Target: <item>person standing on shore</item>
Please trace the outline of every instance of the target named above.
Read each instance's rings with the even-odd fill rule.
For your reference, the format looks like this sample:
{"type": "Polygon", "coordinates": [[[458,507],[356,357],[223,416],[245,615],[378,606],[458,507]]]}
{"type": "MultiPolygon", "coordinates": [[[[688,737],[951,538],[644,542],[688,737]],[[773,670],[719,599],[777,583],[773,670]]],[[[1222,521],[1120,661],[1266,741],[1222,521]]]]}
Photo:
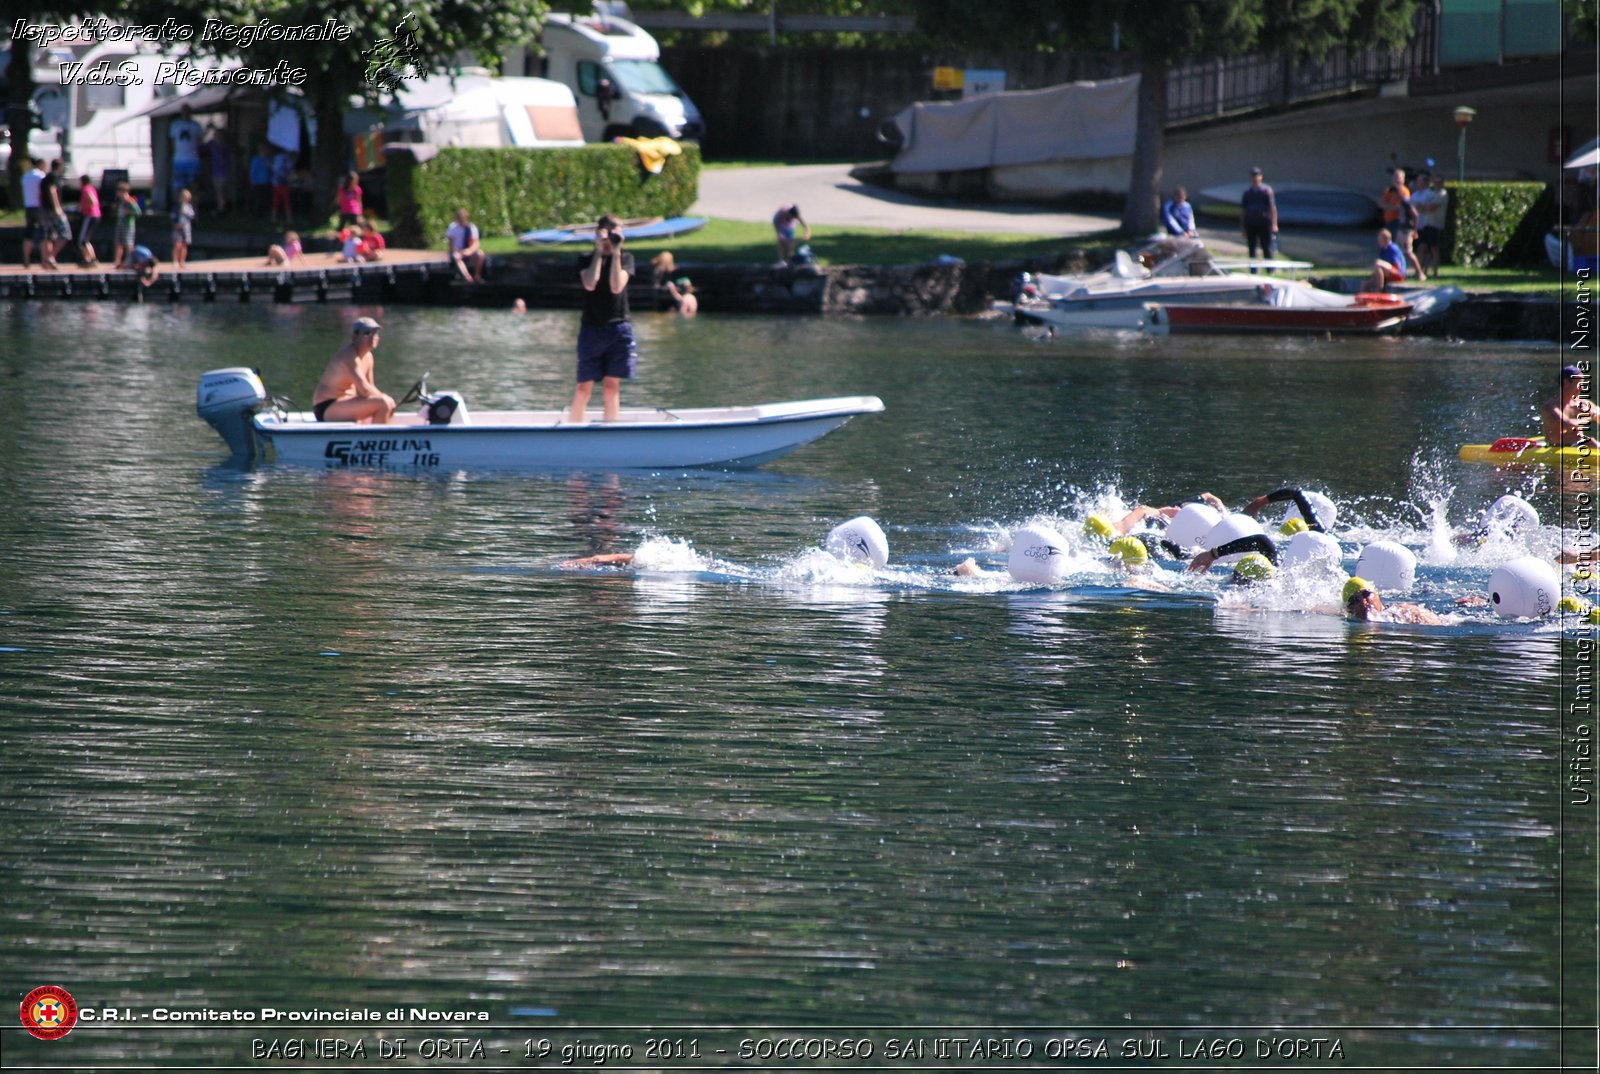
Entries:
{"type": "Polygon", "coordinates": [[[71,231],[61,197],[61,186],[65,165],[63,160],[58,159],[52,162],[50,169],[40,184],[41,257],[43,267],[50,270],[58,269],[57,254],[66,248],[71,239],[71,231]]]}
{"type": "Polygon", "coordinates": [[[22,245],[22,263],[25,270],[31,267],[33,248],[42,231],[40,216],[40,197],[41,185],[46,175],[42,160],[35,158],[31,160],[31,169],[24,174],[21,181],[25,217],[24,221],[25,229],[22,245]]]}
{"type": "Polygon", "coordinates": [[[626,288],[635,268],[633,254],[622,251],[623,238],[618,217],[607,212],[597,222],[594,252],[579,274],[585,293],[577,350],[577,382],[570,409],[570,421],[581,424],[586,420],[585,412],[596,380],[602,383],[604,421],[613,421],[620,416],[620,380],[632,378],[636,367],[637,353],[626,288]]]}
{"type": "Polygon", "coordinates": [[[194,112],[190,106],[183,105],[179,118],[171,122],[168,133],[171,146],[171,188],[176,202],[178,192],[185,188],[193,188],[199,176],[201,167],[200,152],[203,140],[203,133],[199,124],[192,118],[194,112]]]}
{"type": "Polygon", "coordinates": [[[92,241],[94,230],[98,227],[102,214],[99,193],[88,174],[80,176],[80,198],[79,207],[81,220],[78,240],[81,267],[89,267],[99,263],[92,241]]]}
{"type": "Polygon", "coordinates": [[[193,226],[196,216],[192,192],[187,188],[183,188],[178,193],[176,205],[171,213],[172,230],[171,235],[172,258],[175,269],[181,270],[186,267],[189,247],[193,240],[193,226]]]}
{"type": "Polygon", "coordinates": [[[1278,217],[1274,191],[1263,180],[1262,169],[1253,166],[1250,173],[1251,181],[1241,197],[1241,230],[1251,258],[1256,258],[1258,247],[1262,259],[1272,259],[1276,254],[1278,230],[1278,217]]]}
{"type": "Polygon", "coordinates": [[[809,243],[812,237],[809,225],[802,217],[797,205],[788,204],[779,208],[775,214],[772,222],[775,232],[780,264],[787,265],[796,252],[796,233],[798,228],[804,228],[804,242],[809,243]]]}
{"type": "Polygon", "coordinates": [[[133,267],[132,257],[136,244],[137,219],[140,213],[139,203],[132,194],[129,183],[121,180],[115,188],[116,215],[115,230],[114,267],[120,269],[133,267]]]}

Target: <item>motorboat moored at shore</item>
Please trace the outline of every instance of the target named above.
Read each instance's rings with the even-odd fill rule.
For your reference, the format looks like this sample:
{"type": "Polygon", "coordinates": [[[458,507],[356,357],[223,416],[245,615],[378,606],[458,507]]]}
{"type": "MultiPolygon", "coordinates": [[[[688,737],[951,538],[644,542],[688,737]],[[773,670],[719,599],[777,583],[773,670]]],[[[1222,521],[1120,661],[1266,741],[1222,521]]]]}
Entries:
{"type": "Polygon", "coordinates": [[[237,458],[252,459],[271,451],[277,462],[328,468],[451,470],[467,468],[750,469],[781,457],[842,426],[856,415],[883,411],[883,402],[873,395],[726,407],[627,409],[614,421],[569,422],[566,411],[470,411],[458,392],[428,393],[424,377],[406,396],[419,400],[420,412],[398,414],[388,425],[317,421],[310,412],[289,411],[272,401],[256,371],[238,366],[203,373],[197,389],[197,413],[217,430],[237,458]]]}
{"type": "Polygon", "coordinates": [[[1195,332],[1305,334],[1374,334],[1424,326],[1442,316],[1448,307],[1466,295],[1458,288],[1451,286],[1396,292],[1364,292],[1351,295],[1329,291],[1296,281],[1285,281],[1263,291],[1256,302],[1229,304],[1151,304],[1142,326],[1145,331],[1157,334],[1195,332]]]}
{"type": "Polygon", "coordinates": [[[1140,252],[1118,251],[1112,263],[1096,272],[1080,276],[1037,275],[1032,279],[1035,295],[1018,297],[1011,307],[1016,321],[1056,328],[1105,328],[1137,331],[1142,326],[1148,305],[1259,303],[1273,290],[1292,281],[1255,273],[1260,270],[1302,271],[1312,266],[1306,262],[1279,260],[1218,259],[1197,239],[1165,239],[1140,252]]]}

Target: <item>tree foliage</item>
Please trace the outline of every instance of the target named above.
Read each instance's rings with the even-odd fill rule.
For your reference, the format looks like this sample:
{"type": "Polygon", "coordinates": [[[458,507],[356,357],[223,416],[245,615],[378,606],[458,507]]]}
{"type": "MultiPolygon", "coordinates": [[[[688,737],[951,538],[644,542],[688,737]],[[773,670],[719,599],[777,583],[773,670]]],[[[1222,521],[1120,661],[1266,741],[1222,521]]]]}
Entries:
{"type": "Polygon", "coordinates": [[[395,41],[397,27],[404,26],[404,42],[408,48],[400,73],[447,72],[466,55],[490,64],[502,46],[532,40],[548,7],[543,0],[129,0],[115,6],[76,5],[70,12],[41,7],[30,13],[34,21],[74,22],[95,10],[128,23],[160,23],[169,18],[195,32],[190,44],[218,67],[224,59],[255,70],[271,69],[281,63],[308,73],[299,89],[305,96],[320,132],[312,161],[317,189],[329,195],[346,162],[342,135],[344,115],[352,98],[376,99],[384,87],[381,69],[369,70],[369,53],[395,41]],[[330,21],[352,31],[346,40],[319,42],[256,39],[246,49],[235,40],[200,40],[208,19],[230,27],[322,25],[330,21]]]}

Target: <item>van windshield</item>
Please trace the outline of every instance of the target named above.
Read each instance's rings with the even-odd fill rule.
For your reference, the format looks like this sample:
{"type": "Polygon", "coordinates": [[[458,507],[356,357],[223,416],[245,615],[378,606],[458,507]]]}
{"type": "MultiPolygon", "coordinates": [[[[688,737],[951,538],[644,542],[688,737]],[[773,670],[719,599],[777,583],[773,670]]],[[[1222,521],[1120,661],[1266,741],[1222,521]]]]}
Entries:
{"type": "Polygon", "coordinates": [[[635,93],[660,94],[681,94],[680,88],[657,62],[640,60],[613,60],[611,66],[616,79],[624,90],[635,93]]]}

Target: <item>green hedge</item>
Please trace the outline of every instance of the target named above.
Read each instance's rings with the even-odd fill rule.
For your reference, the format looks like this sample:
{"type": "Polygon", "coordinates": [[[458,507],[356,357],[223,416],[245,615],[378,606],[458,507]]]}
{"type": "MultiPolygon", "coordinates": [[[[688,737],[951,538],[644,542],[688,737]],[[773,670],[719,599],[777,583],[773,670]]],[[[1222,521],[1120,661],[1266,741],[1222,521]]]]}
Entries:
{"type": "Polygon", "coordinates": [[[1445,259],[1451,263],[1478,267],[1515,265],[1542,257],[1542,235],[1554,222],[1554,199],[1543,182],[1456,182],[1446,185],[1450,195],[1450,207],[1445,240],[1445,259]]]}
{"type": "Polygon", "coordinates": [[[598,144],[575,148],[442,148],[436,157],[419,164],[406,154],[390,154],[385,170],[389,211],[397,241],[410,245],[437,246],[458,208],[466,206],[484,236],[513,236],[527,230],[591,221],[607,210],[625,219],[684,215],[697,198],[701,160],[698,146],[684,142],[681,155],[669,157],[660,174],[646,173],[634,148],[613,144],[598,144]]]}

